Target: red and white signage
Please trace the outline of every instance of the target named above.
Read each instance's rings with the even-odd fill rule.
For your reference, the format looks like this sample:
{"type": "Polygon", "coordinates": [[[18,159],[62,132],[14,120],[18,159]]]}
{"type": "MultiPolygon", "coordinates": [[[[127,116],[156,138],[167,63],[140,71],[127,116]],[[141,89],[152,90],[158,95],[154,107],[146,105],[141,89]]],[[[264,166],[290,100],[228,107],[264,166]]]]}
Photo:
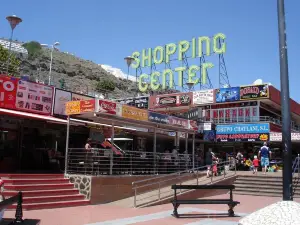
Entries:
{"type": "Polygon", "coordinates": [[[40,114],[50,115],[51,113],[52,106],[53,92],[53,87],[51,87],[41,84],[29,82],[27,81],[19,80],[18,85],[16,97],[16,109],[40,114]]]}
{"type": "Polygon", "coordinates": [[[114,102],[105,100],[98,100],[98,103],[97,112],[104,113],[106,113],[121,116],[122,114],[122,105],[119,103],[114,102]]]}
{"type": "Polygon", "coordinates": [[[169,124],[172,125],[179,126],[185,128],[187,128],[188,130],[189,126],[188,120],[184,119],[171,116],[169,116],[169,124]]]}
{"type": "Polygon", "coordinates": [[[217,109],[207,110],[208,115],[207,116],[215,120],[223,121],[242,122],[249,121],[254,122],[259,121],[259,107],[257,106],[251,106],[247,107],[227,108],[217,109]]]}
{"type": "MultiPolygon", "coordinates": [[[[270,142],[281,142],[282,140],[282,133],[276,132],[270,132],[270,142]]],[[[291,133],[291,140],[294,141],[300,141],[300,133],[291,133]]]]}
{"type": "Polygon", "coordinates": [[[0,106],[1,108],[14,109],[16,108],[16,97],[18,82],[19,79],[17,78],[4,76],[0,75],[0,106]]]}

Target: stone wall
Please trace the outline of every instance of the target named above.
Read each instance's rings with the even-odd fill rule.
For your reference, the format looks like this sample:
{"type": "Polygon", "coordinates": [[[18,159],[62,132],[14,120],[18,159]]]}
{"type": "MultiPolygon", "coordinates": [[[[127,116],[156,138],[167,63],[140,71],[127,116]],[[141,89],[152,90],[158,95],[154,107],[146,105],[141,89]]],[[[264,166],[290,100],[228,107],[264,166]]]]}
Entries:
{"type": "Polygon", "coordinates": [[[91,196],[91,188],[92,178],[91,176],[79,175],[68,175],[65,177],[69,178],[70,182],[74,184],[74,187],[78,189],[80,193],[84,195],[86,198],[90,200],[91,196]]]}

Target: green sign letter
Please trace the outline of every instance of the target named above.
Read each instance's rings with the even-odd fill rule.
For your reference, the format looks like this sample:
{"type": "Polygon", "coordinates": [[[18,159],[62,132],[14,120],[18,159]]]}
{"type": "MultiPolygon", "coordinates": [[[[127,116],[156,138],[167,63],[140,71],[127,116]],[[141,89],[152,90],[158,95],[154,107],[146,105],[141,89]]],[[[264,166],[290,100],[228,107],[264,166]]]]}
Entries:
{"type": "Polygon", "coordinates": [[[162,46],[158,46],[154,49],[153,54],[153,59],[155,64],[161,64],[163,62],[164,58],[164,48],[162,46]],[[159,52],[160,57],[158,60],[157,54],[159,52]]]}
{"type": "Polygon", "coordinates": [[[207,69],[213,68],[214,65],[211,63],[203,63],[202,65],[202,69],[201,73],[202,75],[201,80],[202,78],[202,84],[206,84],[207,80],[207,69]]]}
{"type": "Polygon", "coordinates": [[[167,83],[166,85],[167,81],[166,77],[169,76],[169,83],[168,87],[171,88],[173,88],[174,77],[173,76],[173,71],[171,69],[167,69],[163,71],[162,80],[162,89],[166,89],[167,85],[167,83]]]}
{"type": "Polygon", "coordinates": [[[187,70],[186,69],[185,67],[178,67],[174,69],[176,70],[174,71],[178,72],[178,86],[182,87],[183,85],[183,71],[187,70]]]}
{"type": "Polygon", "coordinates": [[[151,76],[150,83],[151,89],[155,91],[156,90],[158,90],[160,86],[159,81],[159,79],[155,77],[159,77],[160,75],[160,73],[156,71],[152,73],[151,76]]]}
{"type": "Polygon", "coordinates": [[[202,57],[203,55],[203,42],[205,42],[206,51],[206,55],[209,56],[210,56],[211,51],[210,48],[210,38],[206,36],[201,36],[203,37],[199,37],[198,40],[198,57],[202,57]]]}
{"type": "Polygon", "coordinates": [[[189,42],[184,40],[185,41],[180,41],[178,45],[178,60],[182,61],[183,56],[183,52],[184,53],[188,51],[190,45],[189,42]]]}
{"type": "Polygon", "coordinates": [[[135,60],[132,62],[131,67],[135,69],[139,67],[140,65],[140,58],[139,60],[140,53],[138,52],[133,52],[132,56],[135,60]]]}
{"type": "Polygon", "coordinates": [[[170,55],[174,54],[176,51],[176,44],[172,43],[168,44],[166,46],[166,58],[165,56],[166,60],[166,63],[169,63],[170,61],[170,55]]]}
{"type": "Polygon", "coordinates": [[[213,49],[215,53],[220,54],[225,53],[226,51],[226,41],[225,43],[226,36],[224,34],[220,33],[219,33],[215,35],[214,34],[213,41],[213,49]],[[222,39],[223,41],[222,43],[221,40],[219,44],[219,39],[222,39]]]}
{"type": "Polygon", "coordinates": [[[199,82],[199,78],[198,78],[195,80],[193,80],[193,77],[196,77],[196,71],[199,71],[200,69],[200,67],[195,65],[193,65],[189,67],[188,74],[188,82],[190,83],[197,84],[199,82]]]}
{"type": "Polygon", "coordinates": [[[141,74],[139,77],[139,81],[138,79],[139,85],[139,90],[142,92],[146,92],[148,88],[148,84],[144,81],[144,79],[148,79],[148,75],[146,74],[141,74]]]}
{"type": "Polygon", "coordinates": [[[142,50],[142,63],[141,67],[145,67],[146,66],[145,64],[146,59],[147,61],[147,66],[149,66],[149,68],[152,64],[152,49],[150,48],[148,48],[148,53],[146,53],[146,49],[142,50]]]}

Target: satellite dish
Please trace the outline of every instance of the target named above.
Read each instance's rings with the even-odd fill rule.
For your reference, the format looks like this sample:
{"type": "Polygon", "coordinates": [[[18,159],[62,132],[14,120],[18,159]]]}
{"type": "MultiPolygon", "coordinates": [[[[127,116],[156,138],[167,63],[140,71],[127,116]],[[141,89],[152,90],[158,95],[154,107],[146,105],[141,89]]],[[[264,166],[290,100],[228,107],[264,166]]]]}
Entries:
{"type": "Polygon", "coordinates": [[[262,79],[258,79],[254,81],[253,84],[255,85],[259,85],[263,84],[263,83],[262,79]]]}

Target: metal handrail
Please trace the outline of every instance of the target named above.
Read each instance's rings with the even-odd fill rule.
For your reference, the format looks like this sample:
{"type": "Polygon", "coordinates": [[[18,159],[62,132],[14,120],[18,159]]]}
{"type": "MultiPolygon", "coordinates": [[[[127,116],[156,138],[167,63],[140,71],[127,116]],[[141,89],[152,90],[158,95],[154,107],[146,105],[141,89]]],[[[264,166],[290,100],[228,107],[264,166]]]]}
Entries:
{"type": "MultiPolygon", "coordinates": [[[[178,180],[183,178],[182,173],[184,176],[192,174],[190,172],[194,173],[195,174],[196,172],[196,182],[198,185],[199,181],[199,173],[203,168],[206,173],[207,166],[202,166],[194,169],[186,170],[177,172],[162,176],[151,178],[146,179],[138,181],[132,182],[132,184],[134,192],[134,207],[137,207],[137,200],[138,190],[139,188],[143,188],[149,186],[158,185],[157,191],[158,190],[157,200],[161,200],[161,189],[165,187],[161,184],[163,183],[174,180],[174,182],[178,181],[178,180]],[[155,180],[156,178],[158,181],[153,182],[142,185],[137,186],[137,184],[139,184],[155,180]],[[169,180],[165,178],[170,177],[169,180]]],[[[225,161],[218,163],[217,167],[224,167],[224,180],[226,176],[226,165],[234,165],[234,174],[236,174],[236,160],[228,160],[230,161],[225,161]]],[[[211,174],[210,181],[210,183],[213,183],[213,174],[211,174]]],[[[151,191],[149,190],[138,194],[140,194],[140,195],[151,191]]],[[[214,165],[213,163],[211,166],[210,164],[211,172],[214,165]]]]}

